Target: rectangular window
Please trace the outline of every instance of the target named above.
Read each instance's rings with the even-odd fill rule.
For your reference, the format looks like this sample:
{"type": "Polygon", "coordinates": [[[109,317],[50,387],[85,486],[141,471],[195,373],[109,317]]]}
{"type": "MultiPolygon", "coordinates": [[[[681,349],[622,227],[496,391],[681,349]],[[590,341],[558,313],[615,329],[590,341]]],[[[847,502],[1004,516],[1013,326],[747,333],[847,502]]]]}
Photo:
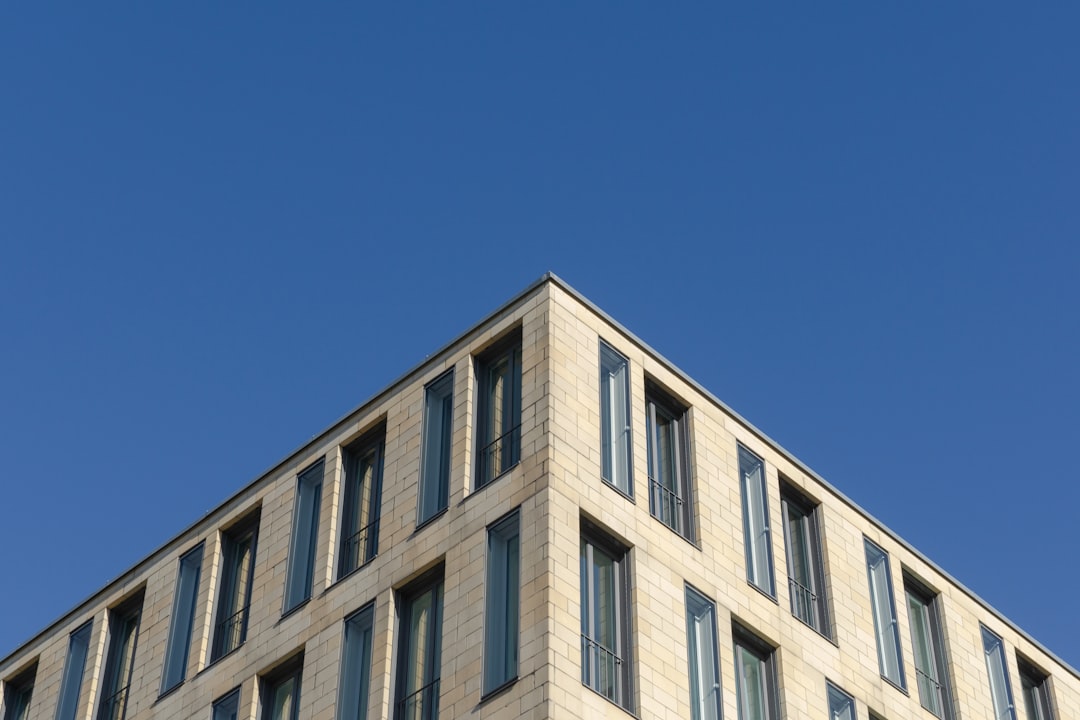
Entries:
{"type": "Polygon", "coordinates": [[[686,612],[688,656],[691,696],[691,720],[720,720],[722,714],[719,671],[719,665],[715,603],[687,585],[686,590],[686,612]]]}
{"type": "Polygon", "coordinates": [[[211,663],[238,648],[246,639],[258,530],[258,516],[222,533],[222,565],[217,606],[217,612],[211,656],[211,663]]]}
{"type": "Polygon", "coordinates": [[[286,585],[284,612],[288,612],[311,597],[313,580],[324,469],[324,460],[320,460],[298,475],[286,585]]]}
{"type": "Polygon", "coordinates": [[[218,700],[214,702],[212,709],[212,720],[238,720],[239,713],[240,693],[240,688],[236,688],[218,700]]]}
{"type": "Polygon", "coordinates": [[[76,716],[92,629],[92,622],[88,622],[71,634],[69,640],[69,647],[64,667],[62,682],[55,716],[56,720],[75,720],[76,716]]]}
{"type": "Polygon", "coordinates": [[[738,451],[743,516],[745,555],[748,581],[770,596],[775,597],[775,590],[768,506],[768,497],[763,460],[739,444],[738,451]]]}
{"type": "Polygon", "coordinates": [[[36,674],[37,666],[36,661],[33,666],[22,672],[17,676],[5,682],[4,687],[4,720],[27,720],[36,674]]]}
{"type": "Polygon", "coordinates": [[[941,628],[938,597],[909,578],[905,578],[905,589],[919,695],[922,706],[936,716],[947,720],[952,717],[950,693],[944,643],[941,628]]]}
{"type": "Polygon", "coordinates": [[[262,709],[261,720],[298,720],[303,663],[303,654],[288,662],[286,666],[273,672],[262,680],[262,709]]]}
{"type": "Polygon", "coordinates": [[[399,623],[401,638],[399,649],[396,689],[395,720],[437,720],[440,691],[443,584],[443,572],[441,568],[401,593],[399,623]]]}
{"type": "Polygon", "coordinates": [[[417,525],[422,524],[447,508],[448,499],[452,427],[454,374],[451,370],[427,386],[425,390],[425,402],[423,422],[422,463],[419,488],[417,525]]]}
{"type": "Polygon", "coordinates": [[[735,664],[736,692],[739,720],[779,720],[779,696],[775,665],[775,653],[773,648],[748,632],[737,626],[733,628],[735,664]]]}
{"type": "Polygon", "coordinates": [[[841,690],[830,682],[827,682],[827,693],[829,709],[829,720],[856,720],[855,702],[852,696],[841,690]]]}
{"type": "Polygon", "coordinates": [[[102,683],[102,689],[97,716],[97,720],[124,720],[134,662],[138,631],[141,615],[143,597],[141,592],[138,596],[109,611],[108,632],[108,646],[102,683]]]}
{"type": "Polygon", "coordinates": [[[820,506],[813,504],[792,489],[782,484],[781,496],[784,519],[784,529],[791,609],[794,616],[825,636],[830,636],[830,629],[819,520],[820,506]]]}
{"type": "Polygon", "coordinates": [[[518,666],[520,561],[519,538],[519,511],[514,511],[511,515],[494,524],[488,530],[487,568],[483,694],[489,694],[517,677],[518,666]]]}
{"type": "Polygon", "coordinates": [[[1048,675],[1037,668],[1033,664],[1018,656],[1017,660],[1025,706],[1028,720],[1055,720],[1051,700],[1050,683],[1048,675]]]}
{"type": "Polygon", "coordinates": [[[341,675],[339,682],[339,696],[336,720],[364,720],[367,716],[372,646],[373,648],[373,624],[374,608],[372,603],[346,618],[344,624],[344,638],[341,675]]]}
{"type": "Polygon", "coordinates": [[[482,487],[517,464],[520,458],[521,392],[521,334],[518,330],[508,341],[503,342],[477,359],[476,368],[478,387],[477,422],[477,466],[476,489],[482,487]]]}
{"type": "Polygon", "coordinates": [[[869,540],[864,538],[870,596],[876,636],[880,672],[883,677],[901,688],[905,688],[905,682],[892,585],[888,554],[869,540]]]}
{"type": "Polygon", "coordinates": [[[600,345],[600,406],[602,465],[602,479],[628,496],[633,497],[631,432],[630,411],[631,404],[628,360],[601,340],[600,345]]]}
{"type": "Polygon", "coordinates": [[[630,649],[630,587],[627,551],[589,528],[583,528],[581,543],[581,621],[582,643],[582,680],[585,685],[633,713],[632,668],[630,649]]]}
{"type": "Polygon", "coordinates": [[[204,546],[201,544],[180,558],[166,653],[164,665],[161,692],[163,693],[177,686],[185,680],[199,585],[204,546]]]}
{"type": "Polygon", "coordinates": [[[1017,720],[1013,704],[1013,700],[1002,639],[984,626],[980,626],[981,630],[995,720],[1017,720]]]}
{"type": "Polygon", "coordinates": [[[339,580],[374,558],[378,551],[378,541],[385,427],[381,426],[375,431],[342,451],[345,471],[345,479],[343,495],[342,526],[338,572],[339,580]]]}
{"type": "Polygon", "coordinates": [[[679,534],[693,542],[694,537],[692,520],[693,512],[691,489],[689,422],[687,409],[649,383],[646,388],[646,421],[649,476],[649,501],[651,514],[679,534]]]}

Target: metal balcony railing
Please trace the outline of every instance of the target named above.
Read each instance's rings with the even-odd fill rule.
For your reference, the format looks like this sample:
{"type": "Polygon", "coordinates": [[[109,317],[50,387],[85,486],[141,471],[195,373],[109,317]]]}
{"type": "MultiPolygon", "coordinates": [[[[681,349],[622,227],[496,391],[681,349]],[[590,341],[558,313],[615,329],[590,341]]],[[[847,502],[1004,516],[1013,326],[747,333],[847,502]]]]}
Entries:
{"type": "Polygon", "coordinates": [[[520,455],[520,425],[517,425],[498,437],[481,450],[479,460],[480,465],[478,486],[485,485],[517,463],[520,455]]]}
{"type": "Polygon", "coordinates": [[[677,493],[650,477],[650,508],[652,515],[677,532],[683,535],[683,509],[684,501],[677,493]]]}
{"type": "Polygon", "coordinates": [[[247,621],[249,606],[245,606],[218,623],[215,634],[213,655],[215,659],[227,654],[241,645],[246,637],[247,621]]]}
{"type": "Polygon", "coordinates": [[[125,714],[127,697],[130,686],[125,686],[108,697],[103,698],[99,706],[99,711],[97,716],[98,720],[122,720],[125,714]]]}
{"type": "Polygon", "coordinates": [[[793,578],[789,577],[789,585],[792,607],[792,613],[803,622],[820,631],[818,608],[818,597],[812,590],[793,578]]]}
{"type": "Polygon", "coordinates": [[[373,541],[378,536],[379,520],[377,519],[350,536],[342,540],[341,545],[342,558],[340,575],[345,575],[370,561],[374,556],[375,543],[373,541]]]}
{"type": "Polygon", "coordinates": [[[439,685],[440,681],[437,677],[435,680],[399,701],[397,707],[397,715],[396,720],[437,720],[438,716],[439,685]]]}
{"type": "Polygon", "coordinates": [[[917,681],[919,686],[920,698],[924,707],[931,712],[940,717],[942,716],[944,704],[943,686],[936,678],[916,667],[916,671],[917,681]]]}
{"type": "Polygon", "coordinates": [[[617,654],[585,635],[582,635],[582,663],[583,683],[597,692],[617,703],[621,703],[624,691],[623,668],[623,661],[617,654]]]}

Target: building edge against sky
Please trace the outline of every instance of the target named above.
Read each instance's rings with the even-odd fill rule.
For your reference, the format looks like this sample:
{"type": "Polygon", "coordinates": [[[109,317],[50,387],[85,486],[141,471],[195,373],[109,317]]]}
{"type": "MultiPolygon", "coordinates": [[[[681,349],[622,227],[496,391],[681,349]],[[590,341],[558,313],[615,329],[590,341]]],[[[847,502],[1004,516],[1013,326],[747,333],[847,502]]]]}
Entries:
{"type": "Polygon", "coordinates": [[[571,709],[617,717],[624,708],[641,716],[738,716],[750,712],[745,672],[761,669],[761,707],[784,708],[787,717],[815,716],[827,705],[836,716],[920,717],[920,706],[938,717],[979,716],[979,709],[1016,718],[1014,706],[1080,707],[1080,675],[556,276],[548,274],[291,454],[187,529],[1,660],[4,718],[51,717],[35,700],[52,702],[58,717],[162,717],[179,703],[187,716],[236,712],[238,717],[270,717],[266,709],[304,687],[298,705],[315,717],[336,717],[338,669],[365,665],[364,693],[377,717],[429,717],[440,708],[504,716],[570,716],[571,709]],[[492,633],[491,606],[463,617],[459,634],[440,623],[452,608],[492,602],[521,610],[497,626],[521,635],[520,646],[499,646],[492,633]],[[408,639],[413,646],[452,636],[465,651],[443,646],[443,663],[404,673],[417,660],[400,649],[421,617],[438,637],[408,639]],[[610,573],[610,586],[586,581],[578,566],[610,573]],[[400,439],[386,436],[396,411],[409,417],[400,439]],[[617,598],[614,627],[594,615],[617,598]],[[651,564],[660,554],[671,560],[671,577],[651,564]],[[827,676],[809,688],[805,666],[827,676]],[[230,679],[220,682],[193,681],[220,671],[230,679]],[[17,715],[23,688],[31,714],[17,715]],[[153,663],[137,684],[133,667],[153,663]],[[455,552],[444,545],[478,535],[455,552]]]}

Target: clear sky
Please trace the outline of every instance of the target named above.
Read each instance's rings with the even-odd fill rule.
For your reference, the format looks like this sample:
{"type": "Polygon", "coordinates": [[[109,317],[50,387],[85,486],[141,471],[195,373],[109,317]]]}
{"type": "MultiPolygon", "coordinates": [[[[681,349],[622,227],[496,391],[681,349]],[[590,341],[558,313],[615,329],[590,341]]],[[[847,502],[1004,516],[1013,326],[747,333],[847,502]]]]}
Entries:
{"type": "Polygon", "coordinates": [[[720,3],[385,3],[390,9],[340,1],[281,10],[266,3],[130,3],[124,6],[0,3],[0,652],[3,656],[548,270],[553,270],[1073,666],[1080,667],[1077,434],[1080,429],[1080,91],[1080,4],[884,3],[717,8],[720,3]]]}

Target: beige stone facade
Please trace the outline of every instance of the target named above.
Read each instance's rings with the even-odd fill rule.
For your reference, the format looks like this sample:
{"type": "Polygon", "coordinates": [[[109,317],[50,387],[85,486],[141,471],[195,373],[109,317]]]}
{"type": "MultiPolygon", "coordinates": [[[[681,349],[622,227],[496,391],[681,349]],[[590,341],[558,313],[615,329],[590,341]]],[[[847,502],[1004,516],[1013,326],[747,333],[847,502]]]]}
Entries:
{"type": "Polygon", "coordinates": [[[239,688],[238,718],[270,718],[281,666],[299,670],[297,718],[337,719],[341,688],[356,687],[356,678],[343,678],[344,620],[370,606],[369,684],[363,702],[367,718],[418,718],[424,712],[400,704],[410,663],[402,649],[407,622],[401,617],[418,577],[441,577],[441,655],[435,671],[438,715],[444,718],[692,718],[703,711],[692,706],[691,677],[701,675],[689,658],[686,593],[688,585],[713,603],[720,716],[738,719],[750,692],[734,646],[752,635],[773,676],[764,687],[781,718],[829,718],[827,682],[854,698],[854,718],[925,720],[936,715],[924,709],[905,587],[917,587],[934,605],[939,624],[948,717],[979,720],[995,717],[983,627],[999,638],[1017,720],[1029,720],[1019,662],[1030,664],[1058,720],[1080,717],[1080,676],[553,275],[546,277],[325,432],[0,662],[4,718],[58,719],[73,630],[92,622],[80,684],[63,692],[79,720],[102,717],[103,700],[119,685],[126,701],[108,717],[211,719],[213,702],[239,688]],[[583,680],[582,593],[583,532],[619,559],[629,595],[618,600],[625,634],[617,665],[627,681],[615,692],[602,680],[583,680]],[[506,471],[478,489],[480,384],[477,368],[487,349],[520,331],[519,455],[506,471]],[[518,508],[517,604],[517,660],[506,668],[516,678],[485,694],[484,666],[495,653],[487,630],[492,558],[488,528],[518,508]],[[373,428],[383,428],[377,555],[342,577],[346,449],[373,428]],[[679,533],[659,519],[650,498],[649,436],[647,396],[659,394],[679,408],[686,446],[679,500],[689,502],[688,522],[679,533]],[[603,481],[600,355],[602,342],[627,360],[632,488],[625,492],[603,481]],[[425,443],[426,386],[453,369],[446,508],[418,526],[425,443]],[[245,638],[231,651],[215,657],[232,527],[258,517],[245,638]],[[809,624],[794,614],[784,499],[803,501],[816,521],[819,619],[809,624]],[[309,598],[285,611],[291,549],[297,545],[298,473],[323,461],[312,563],[294,562],[310,570],[309,598]],[[765,528],[758,551],[771,550],[771,593],[749,583],[740,447],[763,461],[765,528]],[[183,680],[162,691],[182,555],[202,545],[183,680]],[[902,681],[885,679],[868,571],[867,539],[886,553],[902,681]],[[104,687],[118,630],[109,631],[116,607],[142,596],[134,653],[109,690],[104,687]]]}

